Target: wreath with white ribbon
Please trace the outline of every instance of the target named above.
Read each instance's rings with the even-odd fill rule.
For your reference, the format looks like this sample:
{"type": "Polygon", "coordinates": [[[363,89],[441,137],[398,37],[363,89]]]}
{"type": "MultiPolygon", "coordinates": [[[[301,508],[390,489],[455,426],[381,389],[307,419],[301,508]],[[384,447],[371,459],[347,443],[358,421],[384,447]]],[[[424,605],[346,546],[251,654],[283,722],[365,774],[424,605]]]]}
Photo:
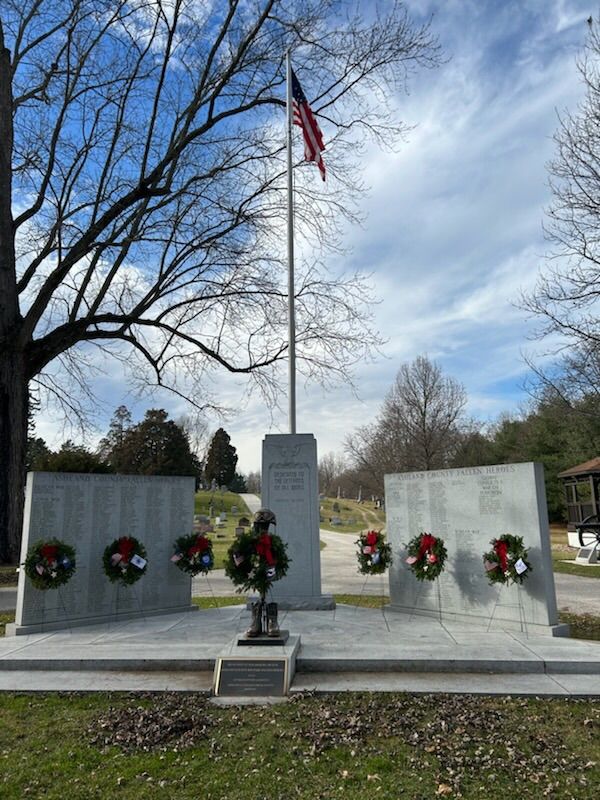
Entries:
{"type": "Polygon", "coordinates": [[[509,534],[505,534],[491,541],[492,550],[483,554],[483,564],[490,584],[521,584],[532,570],[532,566],[528,560],[528,551],[524,546],[522,537],[509,534]]]}
{"type": "Polygon", "coordinates": [[[124,536],[115,540],[104,549],[103,562],[104,572],[111,582],[119,582],[125,585],[131,585],[140,579],[147,570],[147,554],[143,545],[135,537],[124,536]]]}

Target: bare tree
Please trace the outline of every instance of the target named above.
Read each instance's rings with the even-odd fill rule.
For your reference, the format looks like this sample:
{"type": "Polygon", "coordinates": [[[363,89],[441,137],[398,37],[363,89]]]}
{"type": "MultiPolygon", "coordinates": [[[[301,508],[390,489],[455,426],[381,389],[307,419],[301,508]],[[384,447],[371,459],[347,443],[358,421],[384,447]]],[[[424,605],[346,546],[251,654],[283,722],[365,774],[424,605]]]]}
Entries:
{"type": "Polygon", "coordinates": [[[522,305],[535,316],[539,323],[537,334],[550,342],[548,355],[555,356],[552,367],[540,367],[530,362],[538,380],[533,387],[535,396],[540,400],[549,388],[571,406],[585,395],[598,393],[600,370],[600,329],[598,300],[600,296],[600,130],[598,124],[600,113],[600,37],[597,20],[591,21],[585,46],[577,65],[585,90],[585,98],[574,113],[565,111],[559,119],[559,126],[554,136],[556,155],[548,166],[553,201],[547,212],[546,233],[552,247],[545,270],[534,291],[522,298],[522,305]]]}
{"type": "Polygon", "coordinates": [[[465,423],[464,410],[466,403],[466,393],[462,384],[452,378],[444,376],[439,365],[420,355],[413,362],[402,365],[390,390],[385,399],[376,423],[360,428],[345,441],[346,450],[355,470],[364,475],[366,485],[376,493],[383,493],[383,478],[385,474],[402,471],[439,469],[449,465],[461,440],[461,431],[465,423]]]}
{"type": "Polygon", "coordinates": [[[245,476],[246,484],[246,492],[253,494],[260,495],[261,491],[261,478],[260,471],[251,471],[245,476]]]}
{"type": "Polygon", "coordinates": [[[121,359],[133,385],[167,385],[201,407],[206,400],[207,373],[212,367],[253,375],[267,394],[276,390],[276,363],[286,355],[286,288],[284,276],[284,54],[293,46],[295,68],[326,133],[330,185],[321,189],[311,164],[296,171],[296,223],[302,251],[312,255],[299,264],[297,292],[298,358],[307,374],[325,379],[342,375],[378,342],[364,324],[370,287],[362,276],[329,276],[319,259],[325,248],[339,248],[339,224],[354,215],[361,184],[356,152],[369,138],[392,145],[404,128],[388,102],[415,68],[439,63],[438,45],[426,27],[413,26],[401,3],[391,4],[383,16],[373,15],[370,4],[363,20],[359,4],[329,0],[255,0],[208,4],[190,0],[3,0],[0,21],[0,560],[17,557],[21,520],[28,399],[32,386],[40,386],[77,412],[77,396],[89,390],[88,375],[96,352],[121,359]]]}
{"type": "Polygon", "coordinates": [[[330,452],[323,455],[319,460],[318,468],[319,484],[319,490],[327,495],[331,496],[338,489],[335,485],[335,480],[344,473],[347,467],[346,460],[343,456],[334,452],[330,452]]]}
{"type": "Polygon", "coordinates": [[[179,426],[183,429],[189,441],[192,452],[197,456],[199,460],[203,460],[208,448],[210,441],[208,423],[204,415],[200,412],[196,411],[195,413],[189,413],[181,415],[176,421],[179,426]]]}

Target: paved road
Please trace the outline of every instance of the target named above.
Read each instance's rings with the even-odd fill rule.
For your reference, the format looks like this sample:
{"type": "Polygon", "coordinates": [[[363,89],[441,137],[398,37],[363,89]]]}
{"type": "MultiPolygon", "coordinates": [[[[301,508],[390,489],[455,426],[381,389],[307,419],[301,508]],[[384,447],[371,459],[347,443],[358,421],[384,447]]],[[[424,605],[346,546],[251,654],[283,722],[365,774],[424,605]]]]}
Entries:
{"type": "MultiPolygon", "coordinates": [[[[323,593],[344,594],[364,594],[378,595],[388,593],[387,576],[373,576],[366,578],[357,571],[355,552],[356,548],[354,535],[321,531],[321,538],[327,545],[321,553],[321,569],[322,589],[323,593]]],[[[558,574],[554,574],[558,608],[576,613],[591,613],[600,616],[600,579],[558,574]]],[[[193,579],[193,594],[203,596],[232,594],[233,587],[222,570],[216,570],[210,574],[210,579],[202,578],[193,579]]]]}
{"type": "MultiPolygon", "coordinates": [[[[321,569],[322,589],[323,593],[345,594],[358,594],[362,593],[374,595],[388,593],[387,576],[371,576],[366,579],[356,571],[355,540],[354,535],[321,531],[321,539],[328,545],[321,553],[321,569]]],[[[558,605],[560,609],[569,610],[574,613],[592,613],[600,616],[600,579],[559,574],[555,574],[555,582],[558,605]]],[[[209,577],[200,577],[193,580],[193,594],[199,596],[221,596],[234,594],[234,588],[222,570],[214,570],[209,577]]],[[[16,589],[2,588],[0,592],[0,610],[14,609],[16,604],[16,589]]],[[[252,514],[261,507],[260,499],[256,495],[244,494],[242,496],[252,514]]]]}
{"type": "Polygon", "coordinates": [[[0,589],[0,612],[14,610],[16,607],[16,596],[17,592],[16,588],[8,588],[4,587],[0,589]]]}
{"type": "Polygon", "coordinates": [[[245,502],[249,509],[252,514],[259,510],[261,507],[261,501],[259,497],[254,494],[242,493],[240,495],[245,502]]]}

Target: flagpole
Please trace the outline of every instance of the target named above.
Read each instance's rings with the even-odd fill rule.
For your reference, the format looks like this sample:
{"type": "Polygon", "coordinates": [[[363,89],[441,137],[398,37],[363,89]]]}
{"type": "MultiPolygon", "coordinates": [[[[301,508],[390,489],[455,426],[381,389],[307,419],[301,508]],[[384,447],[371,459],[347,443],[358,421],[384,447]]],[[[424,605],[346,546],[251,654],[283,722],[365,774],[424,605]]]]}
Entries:
{"type": "Polygon", "coordinates": [[[296,434],[296,385],[295,362],[295,308],[294,285],[294,239],[293,194],[292,143],[293,110],[292,105],[292,77],[290,49],[288,49],[286,55],[287,109],[287,242],[288,268],[288,344],[289,360],[288,364],[289,372],[289,434],[296,434]]]}

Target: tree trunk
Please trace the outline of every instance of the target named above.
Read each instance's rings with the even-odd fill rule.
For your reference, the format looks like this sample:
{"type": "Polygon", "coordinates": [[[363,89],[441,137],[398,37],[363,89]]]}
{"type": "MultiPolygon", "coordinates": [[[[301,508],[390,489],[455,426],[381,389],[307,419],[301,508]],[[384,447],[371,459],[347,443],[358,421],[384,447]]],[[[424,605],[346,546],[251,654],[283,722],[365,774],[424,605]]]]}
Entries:
{"type": "Polygon", "coordinates": [[[27,434],[28,380],[25,368],[25,345],[20,340],[22,318],[20,314],[16,282],[14,231],[12,212],[12,152],[13,142],[11,73],[10,52],[4,46],[2,26],[0,20],[0,561],[15,563],[19,557],[20,541],[22,524],[25,459],[27,434]]]}
{"type": "Polygon", "coordinates": [[[19,558],[23,513],[28,413],[28,384],[25,374],[23,354],[7,351],[4,347],[0,353],[0,562],[17,563],[19,558]]]}

